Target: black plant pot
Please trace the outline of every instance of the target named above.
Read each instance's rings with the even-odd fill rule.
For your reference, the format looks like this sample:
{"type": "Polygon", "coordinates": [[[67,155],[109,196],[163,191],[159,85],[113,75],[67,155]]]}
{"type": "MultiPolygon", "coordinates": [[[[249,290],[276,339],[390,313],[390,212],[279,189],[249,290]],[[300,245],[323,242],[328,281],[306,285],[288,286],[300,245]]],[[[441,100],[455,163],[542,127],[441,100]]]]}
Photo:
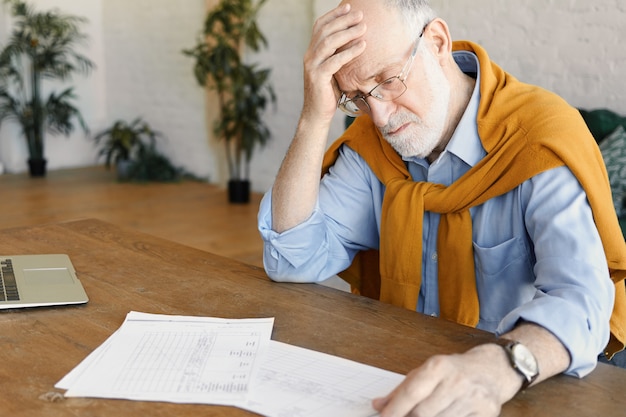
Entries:
{"type": "Polygon", "coordinates": [[[29,158],[28,161],[30,176],[33,177],[42,177],[46,176],[46,166],[47,160],[42,158],[29,158]]]}
{"type": "Polygon", "coordinates": [[[242,204],[250,202],[250,180],[229,180],[228,185],[228,201],[231,203],[235,203],[242,204]]]}

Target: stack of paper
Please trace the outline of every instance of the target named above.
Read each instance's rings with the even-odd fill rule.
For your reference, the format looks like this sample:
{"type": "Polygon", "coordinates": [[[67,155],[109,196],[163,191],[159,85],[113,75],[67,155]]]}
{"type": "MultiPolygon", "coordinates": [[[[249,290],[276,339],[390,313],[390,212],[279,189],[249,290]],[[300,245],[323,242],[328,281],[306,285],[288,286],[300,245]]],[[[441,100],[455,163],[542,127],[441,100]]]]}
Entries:
{"type": "Polygon", "coordinates": [[[56,388],[65,389],[67,397],[89,397],[227,405],[235,406],[268,416],[349,417],[363,417],[372,415],[371,399],[386,394],[403,380],[401,375],[340,358],[270,340],[274,318],[254,319],[228,319],[158,315],[130,312],[119,330],[57,384],[56,388]]]}

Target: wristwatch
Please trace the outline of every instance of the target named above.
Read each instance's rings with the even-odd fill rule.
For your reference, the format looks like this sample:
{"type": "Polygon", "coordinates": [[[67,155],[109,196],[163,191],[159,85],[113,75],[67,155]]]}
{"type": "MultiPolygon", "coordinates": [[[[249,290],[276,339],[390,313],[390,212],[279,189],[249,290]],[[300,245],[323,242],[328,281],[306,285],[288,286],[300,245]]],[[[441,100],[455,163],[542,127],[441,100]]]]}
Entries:
{"type": "Polygon", "coordinates": [[[539,369],[537,360],[530,350],[524,345],[517,341],[502,338],[498,338],[495,343],[503,347],[509,359],[511,365],[518,373],[524,377],[524,381],[519,391],[525,390],[539,375],[539,369]]]}

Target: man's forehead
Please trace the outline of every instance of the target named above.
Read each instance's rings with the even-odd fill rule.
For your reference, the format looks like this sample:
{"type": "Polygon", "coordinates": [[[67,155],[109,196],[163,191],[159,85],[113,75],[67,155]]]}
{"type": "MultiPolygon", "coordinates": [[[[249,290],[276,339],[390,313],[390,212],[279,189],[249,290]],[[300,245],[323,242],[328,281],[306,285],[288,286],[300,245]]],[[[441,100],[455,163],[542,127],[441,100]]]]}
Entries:
{"type": "Polygon", "coordinates": [[[395,9],[390,8],[381,0],[343,0],[341,4],[349,3],[354,11],[361,11],[363,15],[363,21],[367,27],[366,32],[362,38],[356,39],[338,49],[338,52],[347,48],[353,44],[362,40],[366,41],[366,48],[362,55],[344,66],[336,75],[341,87],[344,82],[346,87],[354,88],[352,84],[356,81],[365,83],[394,66],[404,59],[409,42],[407,29],[402,18],[395,9]]]}
{"type": "Polygon", "coordinates": [[[391,38],[387,35],[383,37],[377,38],[372,42],[367,42],[365,51],[358,57],[341,68],[336,75],[336,78],[341,87],[345,87],[350,92],[354,87],[354,92],[360,88],[355,88],[355,83],[362,83],[367,84],[371,82],[382,75],[389,76],[388,72],[392,70],[398,71],[406,59],[410,42],[406,35],[391,38]]]}
{"type": "Polygon", "coordinates": [[[367,50],[371,50],[378,55],[382,54],[386,50],[391,50],[397,43],[404,44],[403,40],[407,38],[407,28],[404,20],[400,15],[398,10],[386,5],[384,1],[380,0],[352,0],[343,2],[351,4],[353,10],[363,12],[363,22],[366,26],[366,32],[362,37],[347,44],[346,47],[361,40],[365,40],[367,45],[367,50]]]}

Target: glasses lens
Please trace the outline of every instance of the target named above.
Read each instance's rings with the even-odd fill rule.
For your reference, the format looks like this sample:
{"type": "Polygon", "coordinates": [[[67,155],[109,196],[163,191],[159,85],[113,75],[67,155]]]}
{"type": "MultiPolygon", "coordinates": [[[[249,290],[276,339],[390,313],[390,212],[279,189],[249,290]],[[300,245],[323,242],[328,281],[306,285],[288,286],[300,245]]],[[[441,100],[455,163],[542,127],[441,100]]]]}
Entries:
{"type": "Polygon", "coordinates": [[[394,100],[398,98],[405,92],[407,88],[403,81],[397,76],[394,76],[384,81],[378,85],[370,92],[371,96],[379,100],[384,101],[389,101],[394,100]]]}
{"type": "Polygon", "coordinates": [[[351,99],[347,99],[344,95],[344,99],[340,102],[338,106],[340,110],[347,114],[351,116],[356,116],[360,115],[363,111],[362,107],[364,106],[359,103],[363,102],[366,107],[367,105],[362,98],[357,98],[353,100],[351,99]]]}

